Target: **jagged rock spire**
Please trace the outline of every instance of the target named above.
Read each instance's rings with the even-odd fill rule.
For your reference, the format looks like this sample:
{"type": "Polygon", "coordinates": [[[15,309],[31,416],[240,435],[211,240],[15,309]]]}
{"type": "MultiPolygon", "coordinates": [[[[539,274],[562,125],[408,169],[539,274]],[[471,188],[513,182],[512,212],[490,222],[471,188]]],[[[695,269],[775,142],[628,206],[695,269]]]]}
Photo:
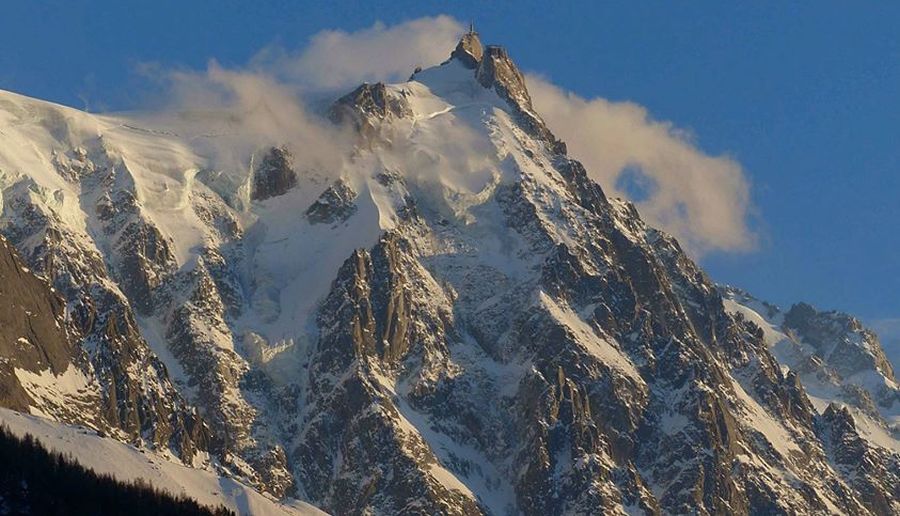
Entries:
{"type": "Polygon", "coordinates": [[[566,155],[566,145],[556,138],[536,113],[533,107],[526,87],[524,78],[503,47],[490,45],[485,48],[482,44],[478,33],[474,27],[474,23],[470,23],[469,30],[462,37],[447,62],[455,59],[466,67],[475,71],[476,80],[484,87],[495,90],[499,96],[507,102],[522,122],[528,132],[546,142],[554,153],[566,155]]]}
{"type": "Polygon", "coordinates": [[[472,69],[476,68],[482,59],[483,53],[483,47],[478,34],[474,29],[474,23],[470,23],[469,31],[463,35],[455,49],[451,54],[451,59],[456,58],[467,67],[472,69]]]}
{"type": "Polygon", "coordinates": [[[476,78],[483,87],[494,90],[513,110],[529,133],[547,143],[554,153],[561,154],[566,154],[566,147],[564,143],[556,138],[543,121],[536,113],[532,105],[532,101],[527,89],[524,77],[503,47],[488,45],[480,56],[480,61],[475,69],[476,78]]]}

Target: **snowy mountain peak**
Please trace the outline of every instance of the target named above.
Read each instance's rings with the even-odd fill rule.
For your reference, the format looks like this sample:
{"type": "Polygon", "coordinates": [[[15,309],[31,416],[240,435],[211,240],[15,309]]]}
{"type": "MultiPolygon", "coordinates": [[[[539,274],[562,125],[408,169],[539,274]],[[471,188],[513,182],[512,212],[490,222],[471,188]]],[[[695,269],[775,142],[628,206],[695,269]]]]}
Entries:
{"type": "MultiPolygon", "coordinates": [[[[242,133],[203,129],[204,120],[165,120],[152,126],[139,118],[95,116],[24,98],[0,95],[0,182],[3,197],[0,230],[34,275],[53,285],[84,336],[70,346],[83,355],[73,382],[53,380],[59,371],[33,367],[17,376],[19,408],[67,422],[79,422],[245,482],[277,498],[298,496],[337,514],[790,513],[868,514],[900,509],[895,440],[889,433],[896,389],[886,375],[862,369],[845,379],[809,341],[830,321],[804,315],[791,325],[777,308],[759,313],[749,297],[721,293],[672,237],[644,224],[634,206],[606,195],[534,111],[523,74],[501,47],[486,47],[470,32],[444,64],[428,68],[397,84],[364,84],[333,102],[329,118],[354,138],[327,167],[307,167],[295,142],[241,142],[242,133]],[[40,399],[75,399],[86,384],[102,412],[81,405],[74,415],[40,399]],[[857,397],[852,424],[828,403],[857,397]],[[217,160],[210,148],[251,148],[237,160],[217,160]],[[54,381],[69,391],[48,396],[54,381]]],[[[827,350],[872,344],[851,324],[827,350]]],[[[0,347],[6,365],[28,357],[15,345],[0,347]]]]}
{"type": "Polygon", "coordinates": [[[892,450],[900,450],[900,386],[875,334],[863,326],[859,320],[845,313],[834,311],[820,311],[806,303],[796,303],[786,312],[774,305],[760,301],[749,294],[733,287],[721,287],[727,311],[740,316],[761,329],[766,343],[781,365],[799,378],[813,403],[820,412],[834,402],[850,407],[861,431],[880,445],[892,450]]]}

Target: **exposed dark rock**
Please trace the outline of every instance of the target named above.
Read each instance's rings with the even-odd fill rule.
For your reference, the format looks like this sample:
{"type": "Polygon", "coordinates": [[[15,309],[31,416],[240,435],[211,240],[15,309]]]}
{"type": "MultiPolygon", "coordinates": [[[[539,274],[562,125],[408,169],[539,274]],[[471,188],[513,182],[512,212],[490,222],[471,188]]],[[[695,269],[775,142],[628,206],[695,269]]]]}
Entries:
{"type": "Polygon", "coordinates": [[[234,314],[242,298],[239,284],[231,275],[218,251],[209,249],[198,261],[197,266],[172,287],[183,289],[176,295],[187,296],[167,317],[166,337],[172,352],[194,384],[196,395],[194,400],[213,429],[213,450],[218,453],[224,462],[238,471],[257,489],[280,497],[292,490],[293,480],[288,472],[284,450],[279,445],[269,442],[265,425],[259,422],[258,408],[246,401],[247,392],[258,392],[258,386],[248,378],[251,374],[248,364],[230,348],[235,341],[227,322],[230,314],[234,314]]]}
{"type": "Polygon", "coordinates": [[[827,452],[848,484],[861,494],[860,499],[865,506],[875,514],[882,515],[895,514],[897,500],[900,496],[900,456],[870,446],[859,434],[853,418],[848,409],[831,403],[818,419],[817,427],[827,452]]]}
{"type": "MultiPolygon", "coordinates": [[[[524,78],[503,47],[489,45],[487,46],[475,72],[478,82],[485,88],[493,89],[500,97],[504,99],[519,119],[524,129],[540,140],[546,143],[551,151],[558,154],[566,154],[566,145],[556,138],[534,110],[531,99],[526,87],[524,78]]],[[[462,45],[466,37],[459,43],[462,45]]]]}
{"type": "Polygon", "coordinates": [[[329,116],[332,121],[339,124],[349,124],[361,135],[365,138],[370,138],[375,134],[378,123],[392,117],[399,118],[407,115],[412,112],[406,99],[389,93],[383,82],[373,84],[365,83],[353,91],[337,100],[331,108],[329,116]]]}
{"type": "Polygon", "coordinates": [[[409,244],[396,234],[387,233],[371,251],[358,250],[344,263],[319,313],[322,334],[310,368],[309,404],[313,412],[294,456],[302,482],[309,495],[324,508],[339,514],[390,513],[410,511],[416,514],[479,514],[477,503],[456,491],[449,490],[429,475],[429,464],[436,464],[436,458],[421,438],[398,427],[399,411],[383,385],[374,380],[373,373],[399,368],[411,353],[428,354],[436,349],[426,344],[445,335],[444,321],[425,308],[426,299],[415,294],[425,279],[423,270],[413,260],[409,244]],[[357,484],[360,471],[368,471],[364,485],[357,484]]]}
{"type": "Polygon", "coordinates": [[[484,51],[482,44],[477,33],[472,30],[463,35],[463,36],[456,47],[451,54],[451,59],[457,59],[468,68],[475,69],[481,61],[484,51]]]}
{"type": "Polygon", "coordinates": [[[311,224],[331,224],[344,222],[356,213],[357,208],[355,201],[357,195],[344,180],[339,180],[326,189],[312,205],[304,212],[311,224]]]}
{"type": "Polygon", "coordinates": [[[106,176],[101,173],[99,178],[85,178],[86,183],[94,179],[111,186],[111,191],[104,193],[96,203],[96,214],[103,224],[103,231],[108,235],[117,235],[117,260],[113,261],[112,273],[119,281],[134,308],[141,313],[148,313],[153,310],[152,293],[160,286],[175,267],[175,261],[170,242],[160,232],[156,227],[141,216],[139,203],[133,191],[134,185],[120,178],[126,175],[111,168],[106,176]]]}
{"type": "MultiPolygon", "coordinates": [[[[832,311],[827,312],[819,311],[805,303],[796,304],[785,314],[777,306],[761,302],[747,293],[731,287],[722,287],[721,291],[732,301],[756,312],[781,332],[780,340],[769,343],[782,366],[790,368],[787,380],[802,384],[817,392],[833,392],[833,400],[848,404],[858,415],[869,418],[870,422],[898,435],[891,413],[900,399],[900,391],[893,376],[893,370],[875,334],[862,326],[858,320],[846,314],[832,311]]],[[[745,325],[762,335],[764,331],[749,321],[745,325]]]]}
{"type": "Polygon", "coordinates": [[[285,147],[272,147],[264,155],[261,162],[254,170],[251,198],[259,201],[282,195],[292,188],[297,185],[297,176],[292,167],[293,156],[285,147]]]}
{"type": "Polygon", "coordinates": [[[848,377],[864,369],[873,369],[879,371],[887,378],[894,380],[893,368],[886,357],[874,333],[864,328],[858,319],[838,312],[819,312],[806,303],[797,303],[784,315],[784,325],[786,329],[795,331],[803,341],[815,347],[818,355],[827,361],[833,356],[839,359],[830,364],[841,376],[848,377]]]}
{"type": "Polygon", "coordinates": [[[84,193],[81,200],[87,213],[96,213],[100,231],[111,239],[108,262],[52,212],[33,202],[26,191],[10,192],[4,215],[8,217],[4,233],[17,248],[35,273],[52,281],[52,285],[68,304],[74,351],[71,358],[92,387],[77,400],[49,411],[62,421],[90,426],[126,441],[141,441],[170,450],[189,464],[196,452],[209,449],[209,433],[205,423],[187,404],[172,384],[164,365],[151,351],[138,329],[131,305],[122,292],[134,297],[134,306],[150,312],[155,305],[153,299],[163,282],[171,275],[175,263],[168,242],[140,213],[140,204],[134,194],[134,184],[125,165],[113,159],[102,150],[91,156],[84,152],[78,154],[80,163],[74,173],[71,166],[57,165],[69,180],[81,182],[84,193]]]}
{"type": "MultiPolygon", "coordinates": [[[[39,185],[25,180],[4,191],[4,231],[32,267],[64,296],[71,316],[59,330],[72,340],[24,350],[0,341],[0,373],[17,359],[55,373],[78,365],[96,388],[80,420],[126,440],[151,442],[189,460],[197,450],[209,450],[236,476],[276,496],[295,493],[337,514],[599,514],[621,512],[654,514],[890,514],[898,509],[898,454],[876,443],[860,414],[875,418],[895,401],[896,388],[876,393],[861,385],[840,383],[843,376],[869,370],[894,378],[875,340],[853,319],[799,305],[786,315],[784,329],[815,354],[799,355],[788,371],[774,358],[767,332],[737,311],[673,238],[644,224],[633,204],[607,197],[536,115],[522,75],[501,47],[483,48],[471,30],[454,50],[452,68],[481,97],[481,86],[497,93],[514,116],[487,120],[490,140],[506,157],[503,176],[470,201],[464,194],[404,180],[405,171],[380,169],[397,161],[384,158],[368,186],[398,214],[373,246],[350,251],[310,319],[302,319],[284,277],[265,269],[266,219],[243,234],[236,214],[211,190],[199,184],[187,200],[204,227],[204,242],[187,264],[176,264],[173,246],[145,212],[126,164],[98,150],[55,153],[52,163],[67,185],[80,184],[83,211],[96,214],[86,235],[70,228],[40,202],[39,185]],[[832,405],[819,416],[803,388],[810,374],[835,387],[850,409],[832,405]],[[178,361],[178,389],[138,329],[146,327],[162,355],[178,361]]],[[[332,120],[355,128],[367,141],[359,155],[396,144],[393,119],[411,114],[408,98],[418,87],[363,85],[333,105],[332,120]]],[[[303,214],[322,231],[342,231],[355,220],[357,193],[343,180],[327,189],[303,214]]],[[[253,174],[251,194],[256,201],[285,193],[298,181],[285,150],[273,148],[253,174]]],[[[50,340],[63,305],[28,283],[44,331],[14,324],[9,327],[50,340]]],[[[0,400],[24,408],[38,401],[9,374],[0,380],[0,400]]],[[[0,279],[21,269],[6,265],[0,248],[0,279]]],[[[304,297],[302,280],[288,284],[304,297]]],[[[54,405],[52,412],[64,420],[68,413],[54,405]]]]}
{"type": "Polygon", "coordinates": [[[67,331],[64,300],[51,290],[50,286],[31,272],[5,238],[0,237],[0,406],[27,412],[30,405],[34,402],[20,383],[15,373],[15,368],[38,374],[62,375],[78,357],[77,348],[71,340],[76,337],[67,331]]]}
{"type": "Polygon", "coordinates": [[[175,267],[175,260],[168,241],[156,227],[143,221],[136,221],[127,225],[121,234],[120,254],[121,258],[116,274],[135,308],[142,313],[148,313],[153,310],[153,292],[164,282],[165,278],[175,267]]]}

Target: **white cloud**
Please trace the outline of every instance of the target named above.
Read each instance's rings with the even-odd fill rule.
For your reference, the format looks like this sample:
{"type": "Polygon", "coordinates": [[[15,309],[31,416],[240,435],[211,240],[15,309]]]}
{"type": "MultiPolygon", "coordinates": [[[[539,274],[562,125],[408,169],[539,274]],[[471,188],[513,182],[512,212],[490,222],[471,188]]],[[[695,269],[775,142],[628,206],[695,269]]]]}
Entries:
{"type": "Polygon", "coordinates": [[[352,146],[351,140],[308,108],[308,99],[324,92],[331,98],[366,81],[404,81],[418,65],[431,65],[447,58],[463,29],[459,22],[447,15],[417,19],[391,26],[380,23],[355,32],[328,30],[317,33],[302,50],[292,53],[276,47],[264,49],[245,67],[228,70],[212,60],[206,70],[165,70],[153,65],[146,65],[140,70],[145,76],[162,82],[166,100],[164,113],[214,113],[228,119],[228,131],[233,137],[201,141],[209,146],[200,151],[217,167],[225,169],[244,167],[251,153],[266,145],[286,145],[292,149],[301,166],[313,167],[321,171],[335,171],[352,146]]]}
{"type": "Polygon", "coordinates": [[[212,167],[233,171],[245,168],[251,154],[264,147],[287,145],[295,154],[295,165],[301,168],[313,168],[322,172],[333,172],[339,169],[341,161],[350,149],[350,138],[334,126],[309,111],[292,87],[263,72],[242,70],[228,70],[212,60],[205,71],[180,71],[164,72],[161,79],[165,80],[167,103],[162,113],[163,117],[177,117],[180,129],[196,132],[190,138],[200,153],[208,158],[212,167]],[[209,133],[216,134],[214,138],[203,137],[209,133]]]}
{"type": "Polygon", "coordinates": [[[588,100],[566,91],[537,76],[529,75],[527,81],[536,109],[556,134],[567,143],[570,154],[584,164],[590,175],[610,194],[627,198],[627,192],[618,186],[624,172],[637,173],[640,180],[650,187],[645,198],[636,203],[641,214],[650,224],[670,232],[687,248],[696,255],[713,250],[742,251],[753,249],[757,235],[747,226],[751,207],[748,181],[738,163],[728,157],[707,155],[695,146],[686,132],[675,128],[671,123],[653,120],[643,106],[629,102],[611,102],[601,98],[588,100]]]}
{"type": "Polygon", "coordinates": [[[434,17],[425,17],[390,26],[379,22],[368,28],[353,32],[334,30],[321,31],[312,37],[308,46],[296,54],[290,54],[281,49],[273,48],[266,49],[255,58],[253,65],[272,72],[303,89],[336,89],[354,87],[362,82],[393,81],[404,80],[411,75],[416,66],[427,67],[444,61],[456,44],[464,29],[463,25],[452,17],[443,15],[434,17]]]}

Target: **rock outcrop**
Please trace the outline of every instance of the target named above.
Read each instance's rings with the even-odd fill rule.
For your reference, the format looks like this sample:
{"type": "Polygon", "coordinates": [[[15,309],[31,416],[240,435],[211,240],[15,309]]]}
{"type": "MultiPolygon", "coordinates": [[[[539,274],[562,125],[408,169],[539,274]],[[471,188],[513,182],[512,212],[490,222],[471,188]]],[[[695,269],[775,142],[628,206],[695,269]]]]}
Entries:
{"type": "Polygon", "coordinates": [[[297,177],[292,164],[293,157],[287,149],[282,147],[272,147],[263,155],[262,160],[253,172],[253,181],[251,198],[259,201],[282,195],[292,188],[297,185],[297,177]]]}
{"type": "Polygon", "coordinates": [[[473,29],[464,34],[456,47],[451,54],[451,59],[457,59],[468,68],[473,69],[477,68],[481,61],[484,53],[483,47],[478,35],[473,29]]]}
{"type": "Polygon", "coordinates": [[[792,306],[784,315],[783,327],[810,345],[814,347],[816,355],[820,357],[843,377],[848,377],[865,370],[874,370],[895,383],[894,371],[874,333],[864,327],[857,318],[838,312],[830,312],[820,313],[807,303],[799,303],[792,306]]]}
{"type": "Polygon", "coordinates": [[[546,143],[553,153],[566,154],[566,148],[565,143],[557,139],[535,111],[522,74],[510,58],[506,49],[498,46],[487,46],[475,72],[478,81],[483,87],[492,89],[509,104],[519,118],[522,125],[533,136],[546,143]]]}
{"type": "Polygon", "coordinates": [[[339,124],[348,124],[364,136],[371,137],[380,122],[390,118],[400,118],[410,113],[410,107],[404,99],[389,94],[384,83],[379,82],[374,84],[365,83],[346,95],[338,99],[331,108],[329,115],[332,121],[339,124]]]}
{"type": "Polygon", "coordinates": [[[344,222],[352,216],[357,210],[354,200],[358,196],[347,183],[342,180],[338,180],[324,191],[319,197],[305,212],[307,218],[311,224],[331,224],[344,222]]]}
{"type": "Polygon", "coordinates": [[[896,511],[896,501],[900,494],[900,457],[896,454],[892,454],[880,448],[871,446],[859,433],[853,416],[848,409],[831,403],[819,418],[818,428],[828,454],[831,458],[837,470],[856,491],[860,493],[862,503],[875,514],[890,514],[896,511]]]}

